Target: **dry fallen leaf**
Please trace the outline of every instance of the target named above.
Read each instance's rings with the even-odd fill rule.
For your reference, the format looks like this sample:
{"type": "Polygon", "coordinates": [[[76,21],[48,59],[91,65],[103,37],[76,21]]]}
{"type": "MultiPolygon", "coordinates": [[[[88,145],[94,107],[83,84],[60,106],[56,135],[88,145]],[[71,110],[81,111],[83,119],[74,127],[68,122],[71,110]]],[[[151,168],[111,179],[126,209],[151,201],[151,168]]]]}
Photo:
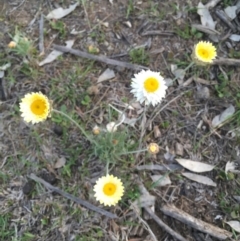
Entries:
{"type": "Polygon", "coordinates": [[[226,175],[228,172],[229,171],[235,170],[236,166],[234,162],[227,161],[229,162],[226,163],[225,170],[226,175]]]}
{"type": "Polygon", "coordinates": [[[65,156],[64,158],[63,156],[59,158],[56,162],[54,166],[55,170],[56,169],[63,167],[65,165],[66,161],[65,156]]]}
{"type": "Polygon", "coordinates": [[[153,184],[155,187],[164,186],[171,184],[171,181],[168,175],[152,175],[151,178],[154,183],[153,184]]]}
{"type": "Polygon", "coordinates": [[[233,105],[231,105],[226,109],[221,113],[221,114],[214,117],[212,121],[212,126],[215,127],[219,125],[225,121],[235,113],[235,109],[233,105]]]}
{"type": "Polygon", "coordinates": [[[230,221],[225,223],[229,224],[228,225],[236,231],[240,233],[240,222],[238,221],[230,221]]]}
{"type": "Polygon", "coordinates": [[[46,17],[48,19],[60,19],[71,13],[71,12],[75,10],[75,9],[79,4],[79,2],[77,2],[74,4],[69,6],[69,8],[65,9],[62,8],[62,7],[55,9],[49,13],[46,17]]]}
{"type": "MultiPolygon", "coordinates": [[[[55,50],[53,50],[44,60],[39,63],[39,66],[42,66],[48,63],[50,63],[54,61],[56,59],[61,55],[63,54],[63,52],[55,50]]],[[[71,48],[73,46],[74,40],[70,40],[66,41],[66,47],[71,48]]]]}
{"type": "Polygon", "coordinates": [[[216,23],[214,22],[212,17],[209,11],[205,5],[204,5],[200,2],[199,1],[197,13],[200,15],[202,25],[206,27],[209,27],[211,29],[215,29],[215,27],[216,23]]]}
{"type": "Polygon", "coordinates": [[[232,20],[235,18],[236,18],[236,12],[238,8],[237,6],[229,6],[223,10],[225,11],[225,12],[228,17],[232,20]]]}
{"type": "Polygon", "coordinates": [[[204,163],[196,161],[194,161],[187,159],[175,159],[177,162],[185,168],[189,170],[197,173],[206,172],[213,170],[214,166],[209,164],[204,163]]]}
{"type": "Polygon", "coordinates": [[[112,79],[116,76],[115,75],[114,71],[108,68],[99,76],[97,83],[98,83],[108,80],[112,79]]]}
{"type": "Polygon", "coordinates": [[[216,187],[218,185],[209,178],[208,177],[196,174],[187,172],[184,173],[182,173],[183,176],[189,179],[199,183],[203,183],[202,184],[216,187]]]}
{"type": "Polygon", "coordinates": [[[230,35],[229,39],[231,39],[233,41],[239,42],[240,40],[240,35],[235,34],[231,34],[233,35],[230,35]]]}

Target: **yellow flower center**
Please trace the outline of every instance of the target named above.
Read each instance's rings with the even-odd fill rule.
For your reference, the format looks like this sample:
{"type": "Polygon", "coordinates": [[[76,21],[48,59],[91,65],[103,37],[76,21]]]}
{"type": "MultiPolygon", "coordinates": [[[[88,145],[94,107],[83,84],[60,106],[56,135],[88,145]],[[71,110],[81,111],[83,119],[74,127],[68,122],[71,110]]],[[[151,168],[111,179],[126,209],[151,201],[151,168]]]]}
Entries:
{"type": "Polygon", "coordinates": [[[155,143],[150,143],[148,147],[148,151],[152,154],[157,154],[159,151],[159,146],[155,143]]]}
{"type": "Polygon", "coordinates": [[[33,114],[37,115],[41,115],[45,113],[47,108],[45,101],[41,100],[38,99],[38,100],[33,101],[33,102],[30,107],[31,110],[33,114]]]}
{"type": "Polygon", "coordinates": [[[116,191],[117,188],[115,184],[113,183],[108,183],[104,185],[103,190],[104,194],[108,196],[112,196],[116,191]]]}
{"type": "Polygon", "coordinates": [[[200,49],[198,53],[199,55],[200,56],[205,59],[208,59],[209,57],[209,52],[208,51],[204,49],[200,49]]]}
{"type": "Polygon", "coordinates": [[[146,79],[144,83],[144,87],[146,91],[150,93],[153,92],[154,92],[158,89],[160,84],[159,85],[159,81],[155,78],[153,77],[149,77],[151,78],[146,79]]]}

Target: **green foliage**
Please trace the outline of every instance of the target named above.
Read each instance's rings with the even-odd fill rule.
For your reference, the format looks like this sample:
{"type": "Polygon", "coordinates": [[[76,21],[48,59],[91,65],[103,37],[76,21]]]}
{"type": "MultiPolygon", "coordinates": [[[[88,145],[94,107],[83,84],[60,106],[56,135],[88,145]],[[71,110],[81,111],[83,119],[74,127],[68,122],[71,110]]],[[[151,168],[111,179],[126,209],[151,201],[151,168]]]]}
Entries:
{"type": "Polygon", "coordinates": [[[145,50],[144,48],[135,48],[137,49],[132,49],[129,53],[130,58],[133,63],[142,64],[148,65],[149,63],[149,59],[150,59],[148,54],[145,50]]]}
{"type": "Polygon", "coordinates": [[[229,52],[229,54],[228,54],[230,58],[235,58],[239,59],[240,57],[240,51],[236,51],[235,49],[230,49],[229,52]]]}
{"type": "Polygon", "coordinates": [[[11,240],[12,237],[14,237],[14,227],[12,226],[10,226],[11,221],[11,217],[10,214],[5,214],[7,215],[0,215],[0,240],[11,240]]]}
{"type": "Polygon", "coordinates": [[[134,4],[133,0],[128,0],[127,8],[126,17],[127,19],[130,15],[131,14],[132,14],[134,10],[134,4]]]}
{"type": "Polygon", "coordinates": [[[218,76],[219,80],[220,83],[217,85],[215,85],[215,90],[217,91],[218,97],[222,98],[225,97],[229,96],[230,94],[228,86],[229,81],[226,78],[221,72],[218,76]]]}
{"type": "Polygon", "coordinates": [[[51,28],[57,31],[58,31],[59,34],[61,38],[64,38],[66,35],[66,26],[64,22],[60,20],[52,20],[54,21],[50,21],[50,24],[51,28]]]}
{"type": "Polygon", "coordinates": [[[121,154],[126,153],[129,149],[127,145],[128,145],[128,140],[127,142],[129,136],[127,132],[126,131],[123,131],[119,132],[100,132],[100,134],[96,136],[95,141],[96,139],[97,145],[94,146],[94,154],[102,161],[106,163],[116,164],[117,161],[121,160],[121,154]]]}
{"type": "Polygon", "coordinates": [[[200,31],[199,33],[195,28],[193,28],[187,24],[183,25],[185,26],[177,27],[176,26],[174,30],[177,35],[184,39],[192,39],[190,38],[200,39],[204,36],[203,35],[200,31]]]}

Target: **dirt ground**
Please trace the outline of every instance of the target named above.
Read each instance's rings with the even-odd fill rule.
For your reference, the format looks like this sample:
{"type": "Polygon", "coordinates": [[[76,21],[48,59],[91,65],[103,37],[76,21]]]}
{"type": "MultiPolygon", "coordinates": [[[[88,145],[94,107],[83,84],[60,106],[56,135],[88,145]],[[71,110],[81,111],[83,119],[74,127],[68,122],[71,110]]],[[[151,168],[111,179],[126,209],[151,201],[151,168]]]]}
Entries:
{"type": "MultiPolygon", "coordinates": [[[[75,40],[72,48],[127,63],[133,63],[160,72],[169,82],[175,78],[170,66],[175,65],[180,69],[184,69],[190,64],[193,47],[199,40],[211,41],[207,33],[192,30],[192,24],[201,24],[197,11],[198,1],[175,0],[171,1],[147,0],[80,0],[76,9],[60,20],[46,18],[49,12],[59,7],[68,8],[75,1],[65,0],[1,0],[0,5],[0,67],[10,62],[12,66],[4,71],[4,75],[0,77],[0,241],[58,241],[62,240],[91,241],[99,240],[110,241],[124,240],[133,241],[166,241],[179,240],[148,215],[144,207],[140,208],[138,214],[132,207],[132,203],[137,203],[141,195],[138,182],[142,182],[149,194],[155,197],[154,213],[169,227],[188,241],[216,241],[220,239],[196,229],[184,222],[164,214],[162,208],[167,204],[171,204],[197,219],[229,232],[232,236],[224,240],[240,240],[240,235],[225,222],[232,221],[240,221],[240,180],[238,172],[225,173],[226,162],[234,162],[237,170],[240,163],[239,133],[240,115],[239,111],[240,103],[239,64],[229,65],[220,64],[199,68],[188,68],[183,79],[175,80],[168,88],[166,97],[159,108],[150,107],[147,111],[145,120],[140,118],[143,108],[138,102],[132,110],[126,109],[126,103],[133,101],[133,96],[130,92],[131,79],[137,70],[80,57],[69,53],[65,53],[52,62],[39,67],[39,64],[53,49],[55,44],[65,46],[65,40],[75,40]],[[109,122],[118,120],[118,113],[110,109],[109,104],[126,113],[129,118],[138,118],[134,127],[127,124],[122,125],[116,138],[120,143],[121,132],[127,131],[126,145],[134,149],[144,149],[150,142],[156,142],[160,147],[160,152],[154,156],[147,153],[130,154],[121,158],[112,169],[113,174],[120,176],[125,186],[125,193],[122,201],[115,207],[103,207],[95,200],[92,189],[97,179],[105,173],[105,166],[79,130],[67,120],[55,114],[45,122],[35,125],[26,124],[20,116],[19,107],[20,99],[27,93],[38,91],[47,95],[53,102],[54,108],[71,113],[78,122],[90,133],[95,125],[104,126],[109,122]],[[198,173],[213,180],[216,186],[211,186],[192,181],[181,174],[187,170],[177,164],[176,158],[188,159],[213,165],[214,169],[205,173],[198,173]],[[89,209],[28,178],[31,173],[66,192],[115,214],[120,218],[111,219],[89,209]],[[7,47],[17,31],[21,32],[32,44],[31,53],[23,57],[7,47]],[[235,109],[234,117],[223,123],[218,129],[213,129],[212,120],[232,104],[235,109]],[[160,174],[169,176],[171,183],[163,186],[154,186],[151,176],[160,174]],[[97,84],[98,78],[108,68],[114,71],[115,77],[97,84]],[[40,33],[39,24],[42,15],[44,22],[43,34],[44,52],[39,49],[40,33]],[[178,166],[177,170],[146,168],[140,168],[148,164],[163,166],[178,166]],[[164,106],[153,121],[153,114],[164,106]],[[140,139],[144,125],[145,135],[140,139]]],[[[237,26],[235,32],[217,16],[216,12],[235,5],[236,1],[224,0],[209,10],[216,24],[216,30],[220,32],[220,41],[213,44],[217,47],[218,58],[239,58],[240,44],[229,39],[230,34],[240,34],[238,15],[233,23],[237,26]]],[[[209,1],[201,1],[205,4],[209,1]]]]}

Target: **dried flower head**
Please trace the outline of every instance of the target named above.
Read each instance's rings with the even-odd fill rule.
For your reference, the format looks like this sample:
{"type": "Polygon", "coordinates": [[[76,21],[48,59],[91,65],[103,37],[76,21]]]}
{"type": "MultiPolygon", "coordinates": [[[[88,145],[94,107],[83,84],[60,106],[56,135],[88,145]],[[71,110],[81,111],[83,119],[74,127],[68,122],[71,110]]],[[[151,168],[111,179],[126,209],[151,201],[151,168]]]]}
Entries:
{"type": "Polygon", "coordinates": [[[152,154],[157,154],[159,151],[159,145],[155,143],[151,143],[147,146],[149,147],[147,148],[149,153],[152,154]]]}
{"type": "Polygon", "coordinates": [[[124,188],[122,183],[121,180],[116,177],[115,177],[112,175],[106,175],[108,176],[104,176],[98,179],[94,187],[95,196],[98,201],[102,204],[106,206],[116,205],[118,202],[122,197],[124,192],[124,188]]]}
{"type": "Polygon", "coordinates": [[[94,135],[99,135],[101,131],[99,127],[97,125],[93,127],[92,131],[94,135]]]}
{"type": "Polygon", "coordinates": [[[22,114],[21,115],[26,122],[31,122],[34,124],[43,121],[45,121],[50,114],[51,109],[51,105],[49,100],[46,96],[39,92],[40,93],[36,93],[26,94],[22,99],[20,103],[20,112],[22,112],[22,114]]]}
{"type": "Polygon", "coordinates": [[[9,48],[15,48],[17,44],[15,41],[11,41],[8,45],[9,48]]]}

